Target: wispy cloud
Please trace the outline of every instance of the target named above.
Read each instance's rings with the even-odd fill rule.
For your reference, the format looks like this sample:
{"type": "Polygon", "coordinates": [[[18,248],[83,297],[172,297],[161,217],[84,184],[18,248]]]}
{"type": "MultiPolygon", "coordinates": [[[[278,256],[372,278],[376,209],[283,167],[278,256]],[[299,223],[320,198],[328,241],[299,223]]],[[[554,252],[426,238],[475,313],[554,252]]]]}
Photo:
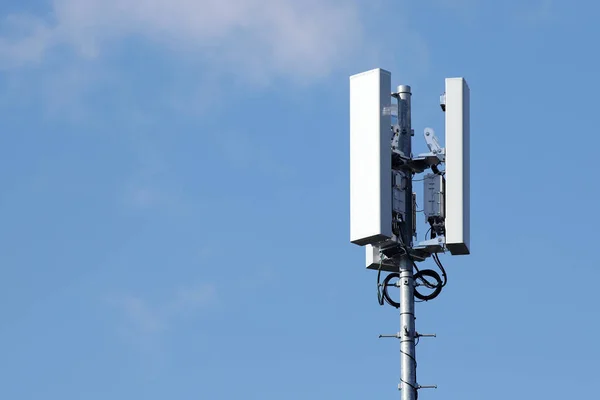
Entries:
{"type": "Polygon", "coordinates": [[[172,302],[168,309],[168,313],[173,316],[180,315],[188,315],[188,314],[215,304],[217,297],[216,287],[214,285],[206,284],[202,284],[197,286],[181,288],[176,292],[172,302]]]}
{"type": "Polygon", "coordinates": [[[7,68],[39,62],[53,50],[66,45],[81,57],[89,58],[100,57],[109,45],[124,37],[141,37],[163,45],[169,49],[201,59],[205,62],[236,68],[242,67],[258,78],[274,74],[302,77],[326,74],[358,44],[362,36],[362,27],[356,2],[337,0],[134,0],[53,0],[49,18],[30,15],[12,15],[3,20],[4,31],[11,34],[0,38],[0,66],[7,68]]]}
{"type": "Polygon", "coordinates": [[[387,35],[379,13],[392,6],[387,1],[337,0],[49,0],[44,12],[14,14],[0,19],[0,70],[9,71],[4,77],[15,81],[5,103],[11,106],[15,101],[34,106],[42,112],[78,123],[91,120],[98,111],[98,99],[111,99],[101,103],[101,108],[115,114],[134,112],[148,113],[147,108],[189,114],[193,116],[211,114],[222,109],[232,94],[268,87],[282,81],[291,86],[311,84],[337,73],[349,74],[380,65],[406,76],[406,65],[398,64],[396,54],[403,53],[413,60],[414,70],[421,72],[427,69],[428,57],[427,45],[412,25],[403,4],[393,4],[396,33],[387,35]],[[142,57],[152,57],[154,65],[142,67],[142,57]]]}
{"type": "Polygon", "coordinates": [[[161,302],[152,302],[140,296],[133,295],[113,296],[110,303],[120,310],[124,319],[122,329],[127,335],[137,342],[144,343],[159,338],[161,334],[173,329],[182,318],[188,318],[197,312],[215,304],[217,297],[216,286],[209,284],[199,284],[199,285],[181,288],[173,292],[169,298],[161,302]]]}
{"type": "Polygon", "coordinates": [[[150,307],[147,302],[140,298],[130,295],[118,300],[117,303],[122,309],[125,315],[127,321],[128,327],[140,334],[145,335],[157,333],[163,331],[166,327],[166,322],[163,317],[159,315],[158,311],[150,307]]]}
{"type": "Polygon", "coordinates": [[[42,20],[33,16],[27,15],[8,15],[2,22],[2,26],[7,34],[0,37],[0,67],[7,68],[13,68],[21,66],[25,64],[40,62],[48,48],[54,45],[53,41],[55,36],[53,30],[42,20]]]}

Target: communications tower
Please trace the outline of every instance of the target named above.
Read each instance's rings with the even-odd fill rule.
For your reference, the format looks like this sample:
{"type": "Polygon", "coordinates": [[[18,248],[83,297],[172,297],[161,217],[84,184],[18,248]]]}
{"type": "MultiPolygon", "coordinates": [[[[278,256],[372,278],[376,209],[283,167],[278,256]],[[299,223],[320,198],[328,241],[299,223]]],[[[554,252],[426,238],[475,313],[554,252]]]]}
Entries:
{"type": "Polygon", "coordinates": [[[432,128],[425,128],[422,134],[430,152],[414,155],[412,149],[412,140],[415,132],[411,120],[411,87],[403,84],[391,91],[391,73],[379,68],[350,76],[350,242],[365,248],[367,269],[378,270],[378,300],[380,305],[388,304],[400,310],[400,330],[397,334],[379,336],[397,338],[400,342],[401,364],[400,390],[402,400],[416,400],[420,389],[437,387],[421,385],[417,382],[415,345],[421,336],[436,336],[418,333],[415,327],[415,298],[426,301],[436,298],[447,283],[447,276],[439,257],[440,252],[455,255],[468,255],[470,251],[470,176],[469,151],[470,117],[469,113],[470,91],[465,78],[446,78],[445,90],[440,99],[441,112],[445,112],[445,141],[442,147],[432,128]],[[423,188],[422,198],[424,221],[430,226],[422,241],[417,240],[417,203],[419,196],[412,190],[416,174],[422,174],[423,188]],[[439,270],[421,269],[417,265],[431,258],[439,270]],[[387,290],[392,286],[400,289],[399,303],[394,300],[387,290]],[[381,272],[389,274],[381,281],[381,272]]]}

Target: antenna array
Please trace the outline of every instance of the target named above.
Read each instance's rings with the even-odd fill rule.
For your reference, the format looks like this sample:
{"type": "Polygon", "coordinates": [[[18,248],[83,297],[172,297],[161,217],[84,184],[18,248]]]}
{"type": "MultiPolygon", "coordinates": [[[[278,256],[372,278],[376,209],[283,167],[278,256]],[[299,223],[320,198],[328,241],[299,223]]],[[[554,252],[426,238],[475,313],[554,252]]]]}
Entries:
{"type": "Polygon", "coordinates": [[[448,78],[445,82],[445,91],[440,100],[440,106],[445,115],[445,148],[441,146],[432,128],[424,128],[424,138],[430,152],[414,155],[412,151],[411,86],[400,85],[395,92],[391,92],[391,73],[380,68],[350,76],[350,204],[351,214],[350,239],[352,243],[365,247],[367,268],[378,270],[378,299],[380,306],[386,303],[400,310],[400,330],[397,334],[379,336],[400,339],[401,367],[400,389],[402,400],[416,400],[420,389],[437,387],[433,385],[424,386],[417,383],[415,345],[421,337],[435,337],[435,335],[417,333],[415,326],[415,298],[426,301],[436,298],[447,283],[447,274],[437,254],[447,252],[453,255],[470,254],[469,179],[470,90],[464,78],[448,78]],[[412,191],[415,175],[425,173],[423,179],[423,211],[429,228],[424,240],[414,243],[417,236],[417,195],[412,191]],[[442,275],[431,269],[419,269],[417,264],[428,259],[432,259],[440,270],[442,275]],[[400,288],[400,302],[394,301],[388,292],[389,287],[400,288]],[[381,283],[381,271],[389,273],[381,283]]]}

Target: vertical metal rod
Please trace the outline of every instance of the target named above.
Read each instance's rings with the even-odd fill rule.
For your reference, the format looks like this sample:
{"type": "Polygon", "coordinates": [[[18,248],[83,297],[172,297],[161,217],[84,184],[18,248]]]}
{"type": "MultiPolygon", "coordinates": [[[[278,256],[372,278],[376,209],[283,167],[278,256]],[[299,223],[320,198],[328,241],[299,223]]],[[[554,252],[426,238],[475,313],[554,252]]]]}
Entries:
{"type": "MultiPolygon", "coordinates": [[[[413,266],[411,260],[404,255],[400,262],[400,321],[401,390],[401,400],[416,400],[417,396],[416,367],[415,340],[414,291],[413,266]]],[[[400,148],[406,157],[411,157],[412,148],[411,143],[412,138],[411,115],[411,87],[406,85],[401,85],[397,87],[398,98],[398,121],[401,136],[399,142],[400,148]]],[[[406,169],[406,208],[402,239],[407,248],[412,248],[413,230],[413,224],[412,175],[410,169],[406,169]]]]}

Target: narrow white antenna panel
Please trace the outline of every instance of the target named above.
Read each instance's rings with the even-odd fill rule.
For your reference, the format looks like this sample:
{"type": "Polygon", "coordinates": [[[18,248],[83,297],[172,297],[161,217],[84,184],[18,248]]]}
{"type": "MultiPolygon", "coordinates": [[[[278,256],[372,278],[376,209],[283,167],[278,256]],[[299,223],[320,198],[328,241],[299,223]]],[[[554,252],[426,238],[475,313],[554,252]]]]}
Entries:
{"type": "Polygon", "coordinates": [[[452,255],[463,255],[470,254],[470,90],[465,78],[446,78],[445,83],[445,143],[446,147],[445,156],[446,205],[445,218],[445,227],[446,245],[452,255]]]}
{"type": "Polygon", "coordinates": [[[350,77],[350,224],[351,242],[362,246],[380,242],[392,237],[392,205],[391,148],[391,114],[385,111],[391,108],[391,73],[382,69],[374,69],[350,77]]]}

